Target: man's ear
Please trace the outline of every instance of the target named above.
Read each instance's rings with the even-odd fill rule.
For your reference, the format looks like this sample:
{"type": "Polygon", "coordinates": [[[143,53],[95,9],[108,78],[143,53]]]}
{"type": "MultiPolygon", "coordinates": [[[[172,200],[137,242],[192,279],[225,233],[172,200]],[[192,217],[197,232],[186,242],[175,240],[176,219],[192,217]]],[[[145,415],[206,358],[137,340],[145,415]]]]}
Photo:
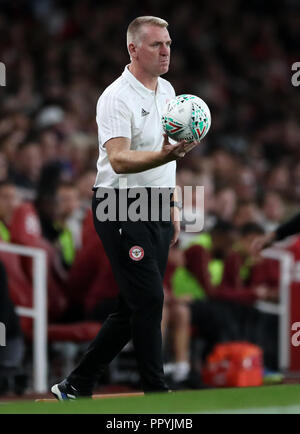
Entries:
{"type": "Polygon", "coordinates": [[[136,45],[132,42],[128,45],[128,49],[130,56],[130,58],[136,58],[137,56],[137,49],[136,45]]]}

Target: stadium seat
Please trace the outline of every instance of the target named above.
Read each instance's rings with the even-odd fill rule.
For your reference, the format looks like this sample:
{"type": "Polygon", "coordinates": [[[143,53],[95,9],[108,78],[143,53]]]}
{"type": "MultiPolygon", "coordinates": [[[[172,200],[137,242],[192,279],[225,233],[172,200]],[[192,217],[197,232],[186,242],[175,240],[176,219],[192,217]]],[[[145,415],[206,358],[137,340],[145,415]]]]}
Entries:
{"type": "MultiPolygon", "coordinates": [[[[67,299],[63,291],[63,284],[55,273],[55,250],[47,240],[43,238],[37,213],[33,205],[29,203],[22,203],[14,212],[11,224],[11,241],[14,243],[29,247],[33,247],[43,249],[47,255],[47,284],[49,289],[48,292],[48,315],[51,321],[59,321],[64,312],[67,308],[67,299]]],[[[23,271],[31,283],[32,280],[32,259],[28,257],[21,257],[20,261],[23,271]]]]}
{"type": "MultiPolygon", "coordinates": [[[[48,342],[72,342],[76,343],[87,342],[93,340],[97,334],[100,329],[101,324],[99,322],[87,321],[80,322],[65,324],[60,324],[58,323],[48,324],[48,342]]],[[[27,327],[23,330],[25,335],[28,340],[32,340],[33,333],[33,329],[27,327]]]]}
{"type": "MultiPolygon", "coordinates": [[[[23,269],[19,255],[13,254],[6,254],[0,251],[0,259],[3,263],[7,272],[9,289],[12,300],[15,306],[32,307],[32,287],[23,269]]],[[[84,321],[68,324],[50,323],[48,326],[48,337],[49,341],[62,341],[83,342],[92,340],[96,335],[100,328],[100,322],[84,321]]],[[[21,317],[21,327],[26,338],[30,340],[32,339],[33,326],[33,318],[21,317]]]]}
{"type": "Polygon", "coordinates": [[[93,340],[97,334],[100,328],[100,322],[85,321],[87,322],[82,322],[67,324],[50,324],[48,327],[48,341],[51,342],[55,341],[64,342],[69,341],[79,343],[93,340]]]}

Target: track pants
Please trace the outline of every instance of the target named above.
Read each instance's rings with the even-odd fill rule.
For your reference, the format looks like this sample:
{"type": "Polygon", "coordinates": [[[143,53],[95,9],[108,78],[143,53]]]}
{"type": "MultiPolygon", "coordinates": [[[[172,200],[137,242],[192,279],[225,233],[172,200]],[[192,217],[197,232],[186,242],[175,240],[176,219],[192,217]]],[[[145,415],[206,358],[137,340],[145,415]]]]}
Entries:
{"type": "Polygon", "coordinates": [[[81,393],[90,394],[94,385],[109,364],[127,343],[132,338],[143,388],[144,392],[169,390],[164,380],[162,353],[161,321],[164,295],[162,282],[167,262],[170,242],[173,234],[173,225],[171,221],[129,221],[99,221],[97,217],[97,207],[101,200],[97,199],[95,192],[92,205],[95,227],[104,247],[120,290],[117,309],[107,318],[96,337],[73,372],[67,378],[81,393]]]}

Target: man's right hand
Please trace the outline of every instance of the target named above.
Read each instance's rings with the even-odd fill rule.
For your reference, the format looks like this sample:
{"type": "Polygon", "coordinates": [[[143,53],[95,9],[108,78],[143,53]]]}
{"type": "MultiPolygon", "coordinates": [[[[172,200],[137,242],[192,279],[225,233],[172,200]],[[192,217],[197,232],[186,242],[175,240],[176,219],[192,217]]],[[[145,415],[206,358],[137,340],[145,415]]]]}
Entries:
{"type": "Polygon", "coordinates": [[[180,141],[175,144],[171,144],[169,141],[167,134],[164,134],[164,139],[161,152],[163,153],[164,157],[166,160],[166,162],[179,159],[182,158],[196,146],[201,142],[195,141],[189,143],[185,140],[180,141]]]}

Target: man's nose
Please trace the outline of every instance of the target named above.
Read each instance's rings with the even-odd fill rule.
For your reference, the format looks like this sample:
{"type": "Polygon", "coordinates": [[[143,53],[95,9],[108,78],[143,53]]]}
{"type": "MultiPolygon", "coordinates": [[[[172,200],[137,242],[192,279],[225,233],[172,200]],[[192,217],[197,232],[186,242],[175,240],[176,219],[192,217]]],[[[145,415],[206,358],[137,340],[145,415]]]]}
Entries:
{"type": "Polygon", "coordinates": [[[161,47],[161,55],[166,56],[168,56],[170,51],[169,46],[165,44],[164,43],[161,47]]]}

